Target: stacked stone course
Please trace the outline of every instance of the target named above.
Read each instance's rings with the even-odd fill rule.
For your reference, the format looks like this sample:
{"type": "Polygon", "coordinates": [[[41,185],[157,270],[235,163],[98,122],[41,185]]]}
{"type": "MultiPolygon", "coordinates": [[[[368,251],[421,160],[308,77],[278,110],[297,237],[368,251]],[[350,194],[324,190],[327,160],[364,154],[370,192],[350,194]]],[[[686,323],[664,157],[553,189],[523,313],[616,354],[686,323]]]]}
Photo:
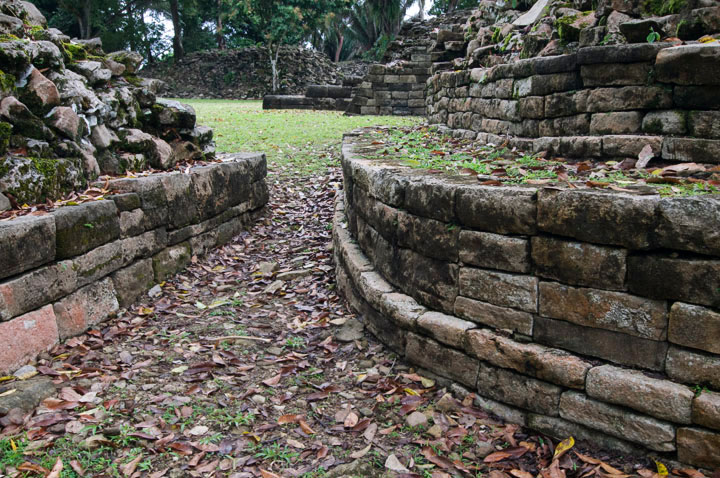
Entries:
{"type": "Polygon", "coordinates": [[[577,52],[558,56],[531,58],[484,68],[438,73],[428,80],[427,106],[429,122],[451,129],[455,134],[485,142],[501,143],[508,138],[510,145],[529,152],[546,152],[560,156],[588,159],[613,159],[636,158],[645,145],[650,145],[654,156],[670,162],[720,162],[720,135],[714,125],[720,121],[720,55],[720,45],[713,43],[676,46],[668,43],[612,45],[580,48],[577,52]]]}
{"type": "Polygon", "coordinates": [[[250,224],[268,201],[265,156],[258,154],[240,154],[228,157],[224,162],[191,169],[187,172],[162,173],[136,178],[119,178],[102,185],[113,191],[105,200],[64,207],[44,216],[28,216],[0,222],[0,336],[7,338],[0,342],[0,375],[6,375],[62,340],[81,333],[132,304],[155,284],[166,280],[189,264],[193,256],[203,255],[215,246],[227,243],[250,224]]]}
{"type": "Polygon", "coordinates": [[[478,393],[480,403],[507,419],[562,439],[570,435],[629,452],[643,450],[699,467],[720,467],[720,351],[715,340],[720,332],[720,199],[713,197],[679,198],[632,195],[615,191],[559,189],[528,186],[482,186],[472,177],[450,176],[412,169],[392,160],[366,159],[375,146],[350,134],[343,147],[344,196],[338,198],[334,228],[334,246],[339,288],[375,335],[410,362],[478,393]],[[696,395],[696,387],[708,389],[696,395]]]}

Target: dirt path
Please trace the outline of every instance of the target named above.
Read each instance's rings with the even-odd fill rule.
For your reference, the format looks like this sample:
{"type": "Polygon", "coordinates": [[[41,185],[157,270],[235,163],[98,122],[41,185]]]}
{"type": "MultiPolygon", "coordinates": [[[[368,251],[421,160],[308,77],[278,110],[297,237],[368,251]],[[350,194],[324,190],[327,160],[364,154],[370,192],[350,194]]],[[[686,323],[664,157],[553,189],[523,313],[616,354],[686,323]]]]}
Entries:
{"type": "Polygon", "coordinates": [[[623,475],[651,465],[649,461],[612,460],[606,453],[590,452],[595,458],[575,454],[577,447],[554,461],[555,446],[547,438],[528,434],[516,426],[505,425],[472,405],[472,396],[462,402],[451,398],[431,380],[421,377],[368,334],[351,325],[355,320],[335,291],[330,246],[333,197],[341,182],[340,171],[332,168],[326,176],[298,177],[289,172],[271,176],[271,200],[266,217],[230,244],[195,262],[190,268],[160,288],[159,294],[126,314],[57,348],[54,360],[41,364],[40,371],[56,380],[60,393],[31,414],[14,412],[1,420],[0,476],[47,476],[168,477],[201,476],[318,478],[336,476],[468,477],[531,478],[541,473],[546,478],[623,475]],[[602,459],[623,470],[599,465],[602,459]]]}

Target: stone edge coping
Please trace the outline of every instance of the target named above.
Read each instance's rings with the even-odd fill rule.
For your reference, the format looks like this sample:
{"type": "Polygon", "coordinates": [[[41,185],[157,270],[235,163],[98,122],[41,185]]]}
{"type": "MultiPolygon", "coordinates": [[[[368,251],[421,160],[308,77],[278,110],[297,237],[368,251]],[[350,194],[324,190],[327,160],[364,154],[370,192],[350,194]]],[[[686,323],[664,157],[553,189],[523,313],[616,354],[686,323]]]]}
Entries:
{"type": "MultiPolygon", "coordinates": [[[[476,390],[481,395],[476,402],[507,421],[520,424],[562,440],[571,434],[580,439],[594,441],[605,447],[629,453],[646,453],[649,447],[652,456],[668,463],[667,456],[654,453],[677,451],[676,433],[709,433],[712,438],[720,442],[720,434],[699,428],[678,428],[696,424],[696,410],[705,408],[689,387],[664,379],[650,378],[637,371],[606,364],[594,365],[580,357],[563,350],[531,343],[518,342],[490,328],[428,309],[409,296],[399,292],[382,277],[352,238],[345,222],[345,208],[342,192],[337,193],[333,221],[333,253],[338,273],[338,287],[356,312],[364,318],[367,328],[382,342],[412,363],[442,377],[458,391],[476,390]],[[499,374],[499,381],[518,382],[517,395],[529,394],[535,397],[529,400],[484,390],[488,383],[480,378],[485,375],[499,374]],[[670,420],[669,416],[636,399],[636,395],[650,392],[666,395],[665,402],[671,414],[685,409],[670,420]],[[626,420],[630,427],[650,427],[648,434],[623,433],[603,422],[605,416],[626,420]],[[591,416],[580,416],[564,409],[564,402],[588,405],[591,416]],[[431,363],[423,356],[435,354],[428,349],[439,349],[446,359],[439,363],[431,363]],[[626,397],[609,400],[602,388],[609,388],[612,393],[624,392],[626,397]],[[497,351],[486,353],[489,349],[477,345],[487,341],[496,343],[497,351]],[[411,351],[410,340],[420,341],[420,350],[411,351]],[[464,371],[448,370],[447,365],[471,370],[471,377],[464,371]],[[628,383],[611,383],[616,377],[628,383]],[[554,359],[558,368],[552,372],[554,359]]],[[[698,466],[712,466],[689,455],[681,445],[679,459],[698,466]]],[[[706,398],[720,405],[720,393],[706,392],[706,398]]],[[[704,425],[720,428],[720,422],[703,422],[704,425]]]]}
{"type": "MultiPolygon", "coordinates": [[[[558,225],[551,217],[540,218],[536,210],[536,224],[530,226],[533,230],[513,232],[522,233],[546,232],[595,244],[623,246],[632,251],[676,252],[701,254],[701,259],[720,259],[720,207],[720,194],[683,197],[662,197],[658,195],[633,194],[609,189],[571,189],[558,184],[545,185],[513,185],[493,186],[480,184],[475,177],[433,172],[404,165],[398,159],[388,158],[380,160],[368,159],[363,156],[370,149],[377,149],[376,145],[357,143],[358,137],[377,128],[361,128],[345,134],[342,146],[342,158],[344,174],[350,173],[353,183],[362,178],[364,188],[369,195],[386,204],[395,207],[404,207],[404,188],[409,184],[417,184],[421,180],[440,197],[444,197],[449,189],[470,193],[483,192],[489,194],[514,191],[531,200],[535,205],[542,203],[573,203],[575,218],[558,225]],[[625,208],[644,221],[632,229],[643,236],[642,240],[625,237],[617,230],[617,217],[587,216],[587,208],[604,205],[618,213],[625,208]],[[579,229],[592,224],[594,230],[606,231],[597,237],[588,237],[587,233],[574,233],[572,229],[579,229]]],[[[453,217],[445,218],[446,222],[454,222],[477,230],[476,224],[463,224],[454,212],[453,217]]],[[[408,209],[415,214],[424,214],[408,209]]]]}

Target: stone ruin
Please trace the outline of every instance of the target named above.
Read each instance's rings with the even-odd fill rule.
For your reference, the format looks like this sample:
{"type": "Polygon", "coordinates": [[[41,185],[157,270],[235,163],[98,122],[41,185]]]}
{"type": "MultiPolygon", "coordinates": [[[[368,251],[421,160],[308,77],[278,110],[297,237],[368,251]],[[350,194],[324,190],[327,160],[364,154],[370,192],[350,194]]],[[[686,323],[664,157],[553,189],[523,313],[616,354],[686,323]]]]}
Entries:
{"type": "Polygon", "coordinates": [[[83,41],[73,40],[56,29],[48,28],[46,20],[31,3],[17,0],[1,0],[0,6],[0,156],[0,212],[15,206],[55,200],[72,191],[83,190],[102,174],[114,175],[150,169],[170,170],[179,162],[212,159],[215,153],[211,129],[196,125],[196,116],[192,108],[174,101],[157,99],[156,95],[162,87],[162,82],[137,77],[143,59],[139,54],[131,52],[104,53],[99,39],[83,41]]]}

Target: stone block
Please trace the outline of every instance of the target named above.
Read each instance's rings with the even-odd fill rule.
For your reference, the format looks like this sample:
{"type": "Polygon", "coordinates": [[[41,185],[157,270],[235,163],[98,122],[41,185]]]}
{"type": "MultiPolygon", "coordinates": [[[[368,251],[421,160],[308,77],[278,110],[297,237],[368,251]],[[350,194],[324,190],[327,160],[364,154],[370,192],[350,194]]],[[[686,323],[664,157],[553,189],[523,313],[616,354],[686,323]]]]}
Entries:
{"type": "Polygon", "coordinates": [[[642,121],[642,131],[645,133],[659,135],[681,135],[687,132],[686,122],[687,112],[679,110],[668,110],[664,111],[651,111],[646,114],[642,121]]]}
{"type": "Polygon", "coordinates": [[[158,174],[145,177],[117,179],[109,182],[107,187],[111,190],[120,193],[135,193],[140,196],[145,217],[145,221],[144,225],[146,230],[150,230],[167,224],[168,220],[168,214],[167,199],[165,195],[165,191],[158,174]]]}
{"type": "Polygon", "coordinates": [[[529,96],[518,100],[518,113],[521,118],[526,119],[543,119],[545,115],[545,98],[541,96],[529,96]]]}
{"type": "Polygon", "coordinates": [[[720,164],[720,140],[716,140],[697,138],[683,138],[667,137],[663,139],[662,152],[662,157],[667,160],[677,162],[703,162],[707,163],[720,164]]]}
{"type": "Polygon", "coordinates": [[[53,305],[54,310],[57,321],[57,326],[60,339],[65,339],[82,333],[92,326],[98,324],[116,313],[119,308],[112,280],[107,278],[82,288],[53,305]]]}
{"type": "Polygon", "coordinates": [[[720,430],[720,393],[706,391],[702,391],[694,400],[692,406],[692,422],[712,429],[720,430]]]}
{"type": "Polygon", "coordinates": [[[54,260],[56,253],[56,229],[54,217],[50,215],[44,216],[26,216],[7,221],[0,222],[0,279],[12,276],[54,260]]]}
{"type": "Polygon", "coordinates": [[[6,322],[0,322],[0,336],[13,339],[0,341],[0,373],[6,375],[24,365],[38,354],[47,350],[59,341],[57,324],[52,305],[48,305],[6,322]]]}
{"type": "Polygon", "coordinates": [[[142,209],[136,209],[132,211],[124,211],[119,213],[119,219],[120,237],[125,238],[141,234],[145,231],[144,226],[144,214],[142,209]]]}
{"type": "Polygon", "coordinates": [[[368,330],[379,340],[395,352],[399,354],[403,354],[406,347],[406,339],[407,333],[405,329],[397,327],[392,321],[388,320],[380,314],[365,301],[358,297],[354,299],[350,299],[351,304],[355,307],[359,315],[364,319],[364,323],[368,330]]]}
{"type": "Polygon", "coordinates": [[[417,323],[418,329],[440,342],[457,349],[463,349],[466,332],[477,326],[472,322],[466,321],[453,316],[444,314],[437,312],[426,312],[418,318],[417,323]]]}
{"type": "Polygon", "coordinates": [[[147,232],[141,235],[125,239],[121,241],[121,248],[123,252],[123,266],[131,263],[140,258],[146,258],[155,254],[164,248],[167,243],[167,232],[162,228],[147,232]]]}
{"type": "Polygon", "coordinates": [[[592,328],[563,321],[550,319],[543,317],[536,317],[534,322],[533,337],[535,342],[549,346],[561,348],[578,353],[604,359],[618,364],[649,369],[657,371],[663,370],[668,346],[667,342],[659,342],[608,330],[592,328]]]}
{"type": "Polygon", "coordinates": [[[164,281],[189,265],[191,258],[191,248],[189,243],[185,242],[178,245],[166,248],[152,257],[155,282],[158,283],[164,281]]]}
{"type": "Polygon", "coordinates": [[[545,97],[544,117],[550,118],[554,117],[574,115],[587,112],[587,99],[591,90],[581,90],[576,92],[558,93],[551,95],[545,97]]]}
{"type": "Polygon", "coordinates": [[[458,239],[460,232],[460,228],[454,225],[430,219],[417,216],[400,211],[397,215],[397,241],[399,246],[410,248],[426,256],[441,260],[456,262],[458,258],[458,239]]]}
{"type": "MultiPolygon", "coordinates": [[[[400,280],[400,288],[411,295],[415,295],[423,303],[431,308],[439,308],[444,311],[452,311],[453,304],[458,293],[458,266],[447,262],[429,258],[410,250],[400,248],[399,258],[395,259],[397,276],[400,280]],[[428,294],[433,297],[429,297],[423,294],[428,294]]],[[[386,249],[381,255],[376,248],[376,265],[386,263],[393,260],[394,255],[394,249],[386,249]]],[[[383,274],[387,279],[388,275],[383,274]]]]}
{"type": "Polygon", "coordinates": [[[615,135],[632,134],[640,132],[642,125],[642,121],[643,117],[642,113],[634,111],[626,112],[596,113],[592,115],[590,125],[590,134],[597,135],[615,135]]]}
{"type": "Polygon", "coordinates": [[[663,145],[664,138],[660,136],[621,135],[620,135],[609,135],[602,138],[603,155],[607,157],[616,158],[637,158],[642,149],[649,144],[655,156],[660,156],[663,145]]]}
{"type": "Polygon", "coordinates": [[[720,356],[687,349],[675,346],[671,346],[668,351],[667,355],[666,372],[673,380],[692,385],[706,385],[716,390],[720,390],[720,356]]]}
{"type": "Polygon", "coordinates": [[[484,329],[469,330],[466,335],[466,350],[470,355],[499,367],[510,369],[554,384],[572,388],[585,389],[585,377],[591,365],[578,357],[557,349],[548,348],[540,345],[521,343],[484,329]]]}
{"type": "Polygon", "coordinates": [[[76,272],[77,286],[81,287],[96,281],[102,278],[127,264],[125,253],[123,249],[123,241],[114,241],[91,250],[85,254],[72,259],[72,269],[76,272]]]}
{"type": "Polygon", "coordinates": [[[686,109],[698,109],[705,110],[720,109],[720,86],[675,86],[673,89],[673,102],[676,107],[686,109]]]}
{"type": "Polygon", "coordinates": [[[718,339],[720,335],[720,313],[704,307],[679,302],[675,302],[670,309],[669,322],[668,340],[673,343],[716,354],[720,354],[720,343],[718,339]]]}
{"type": "MultiPolygon", "coordinates": [[[[525,426],[527,422],[527,412],[518,408],[509,406],[500,402],[485,397],[479,396],[474,392],[475,397],[473,403],[476,407],[484,410],[502,419],[506,422],[525,426]]],[[[463,388],[461,394],[461,386],[453,384],[450,388],[455,396],[467,396],[468,391],[463,388]]]]}
{"type": "Polygon", "coordinates": [[[582,425],[557,417],[552,417],[530,413],[527,419],[527,426],[532,429],[559,440],[563,440],[571,436],[578,440],[583,440],[605,449],[632,454],[643,454],[644,450],[640,447],[619,439],[586,427],[582,425]]]}
{"type": "Polygon", "coordinates": [[[71,261],[62,261],[30,272],[4,282],[0,284],[0,321],[7,320],[38,308],[69,294],[76,289],[77,276],[71,261]]]}
{"type": "Polygon", "coordinates": [[[657,42],[653,43],[599,46],[583,48],[578,51],[577,58],[577,63],[581,65],[616,63],[624,63],[654,62],[658,52],[664,48],[670,47],[672,44],[657,42]]]}
{"type": "Polygon", "coordinates": [[[538,309],[538,278],[531,276],[505,273],[489,270],[461,267],[459,275],[459,295],[472,298],[498,306],[509,307],[532,313],[536,313],[538,309]]]}
{"type": "Polygon", "coordinates": [[[379,273],[372,271],[366,271],[357,276],[350,275],[358,291],[363,298],[368,301],[370,305],[377,309],[379,304],[382,302],[382,296],[387,293],[395,292],[395,290],[379,273]]]}
{"type": "Polygon", "coordinates": [[[556,417],[558,413],[558,406],[562,389],[557,386],[516,373],[508,370],[495,367],[480,362],[477,383],[477,390],[479,395],[528,410],[556,417]]]}
{"type": "Polygon", "coordinates": [[[158,175],[159,181],[164,190],[168,208],[168,223],[170,227],[176,229],[198,221],[198,215],[197,200],[194,194],[194,188],[191,180],[191,176],[180,172],[174,172],[158,175]]]}
{"type": "Polygon", "coordinates": [[[628,289],[637,294],[647,297],[679,300],[686,302],[720,308],[720,260],[690,259],[681,258],[670,255],[639,255],[628,257],[628,289]],[[672,277],[672,282],[666,279],[672,277]]]}
{"type": "Polygon", "coordinates": [[[537,210],[537,192],[536,188],[505,186],[494,187],[477,185],[457,188],[455,206],[456,215],[462,225],[484,231],[502,234],[534,234],[537,228],[536,214],[537,210]]]}
{"type": "Polygon", "coordinates": [[[690,111],[687,116],[687,125],[688,133],[692,136],[701,138],[720,139],[720,111],[690,111]]]}
{"type": "Polygon", "coordinates": [[[500,329],[506,329],[526,335],[532,335],[533,325],[533,316],[528,313],[519,311],[515,309],[498,306],[464,297],[458,296],[455,302],[454,313],[459,316],[477,323],[500,329]]]}
{"type": "Polygon", "coordinates": [[[138,299],[154,285],[154,273],[151,259],[144,259],[137,262],[112,274],[113,285],[116,292],[117,300],[120,307],[128,308],[138,299]]]}
{"type": "Polygon", "coordinates": [[[588,190],[565,190],[543,189],[538,196],[538,229],[549,233],[578,239],[582,241],[603,244],[623,246],[632,249],[648,249],[656,227],[656,212],[657,198],[612,192],[588,190]]]}
{"type": "Polygon", "coordinates": [[[531,241],[532,259],[535,266],[535,274],[541,277],[557,280],[566,284],[601,288],[611,290],[624,290],[625,284],[627,251],[623,249],[595,245],[583,242],[577,242],[544,236],[534,236],[531,241]]]}
{"type": "Polygon", "coordinates": [[[650,109],[648,110],[666,109],[671,108],[673,104],[673,99],[672,92],[661,87],[647,86],[626,86],[617,88],[598,88],[594,89],[589,93],[587,101],[587,111],[592,112],[606,112],[650,109]]]}
{"type": "Polygon", "coordinates": [[[667,83],[682,85],[720,85],[720,46],[712,43],[684,45],[664,49],[658,53],[655,66],[656,70],[657,81],[667,83]]]}
{"type": "Polygon", "coordinates": [[[623,86],[644,85],[648,84],[651,78],[652,66],[650,63],[633,63],[629,64],[603,64],[581,65],[581,74],[584,87],[615,86],[623,86]]]}
{"type": "Polygon", "coordinates": [[[536,75],[525,78],[515,80],[513,87],[513,96],[519,98],[530,96],[542,96],[558,92],[574,90],[580,89],[581,85],[580,79],[578,74],[574,72],[568,72],[545,75],[536,75]]]}
{"type": "Polygon", "coordinates": [[[672,424],[632,412],[622,408],[590,399],[580,392],[569,391],[562,394],[560,401],[560,416],[567,420],[584,425],[602,432],[622,439],[641,444],[652,450],[666,452],[675,450],[675,428],[672,424]]]}
{"type": "Polygon", "coordinates": [[[198,215],[201,220],[207,219],[220,213],[229,206],[228,179],[223,169],[211,165],[202,167],[193,168],[190,173],[193,191],[196,199],[196,206],[198,211],[198,215]]]}
{"type": "Polygon", "coordinates": [[[590,131],[590,115],[584,114],[569,116],[539,121],[538,132],[539,136],[548,136],[587,135],[590,131]]]}
{"type": "Polygon", "coordinates": [[[700,467],[716,468],[720,467],[720,434],[706,430],[694,428],[679,428],[677,432],[677,440],[678,458],[681,462],[700,467]]]}
{"type": "Polygon", "coordinates": [[[530,242],[524,238],[507,236],[498,234],[465,230],[459,233],[459,258],[463,263],[490,269],[497,269],[510,272],[528,273],[530,269],[530,242]]]}
{"type": "Polygon", "coordinates": [[[455,219],[454,207],[455,199],[455,185],[448,183],[450,182],[435,178],[428,175],[422,175],[416,178],[412,177],[405,190],[404,206],[409,212],[419,216],[430,218],[449,223],[455,219]]]}
{"type": "Polygon", "coordinates": [[[406,329],[411,330],[415,329],[418,318],[428,310],[408,295],[397,293],[389,293],[382,296],[378,305],[378,310],[382,315],[391,319],[399,326],[406,329]]]}
{"type": "Polygon", "coordinates": [[[552,282],[539,282],[540,301],[540,314],[545,317],[563,320],[583,326],[614,331],[651,340],[666,340],[668,323],[667,305],[665,301],[647,299],[624,293],[587,288],[578,288],[552,282]]]}
{"type": "Polygon", "coordinates": [[[624,369],[608,365],[592,368],[587,376],[587,393],[589,397],[602,401],[628,407],[650,415],[654,417],[678,423],[687,424],[691,423],[691,410],[694,394],[690,388],[670,381],[650,377],[639,371],[624,369]]]}
{"type": "Polygon", "coordinates": [[[429,370],[439,375],[449,378],[469,387],[475,387],[477,380],[479,365],[478,361],[458,351],[442,345],[430,339],[408,332],[407,337],[405,357],[409,362],[429,370]]]}

